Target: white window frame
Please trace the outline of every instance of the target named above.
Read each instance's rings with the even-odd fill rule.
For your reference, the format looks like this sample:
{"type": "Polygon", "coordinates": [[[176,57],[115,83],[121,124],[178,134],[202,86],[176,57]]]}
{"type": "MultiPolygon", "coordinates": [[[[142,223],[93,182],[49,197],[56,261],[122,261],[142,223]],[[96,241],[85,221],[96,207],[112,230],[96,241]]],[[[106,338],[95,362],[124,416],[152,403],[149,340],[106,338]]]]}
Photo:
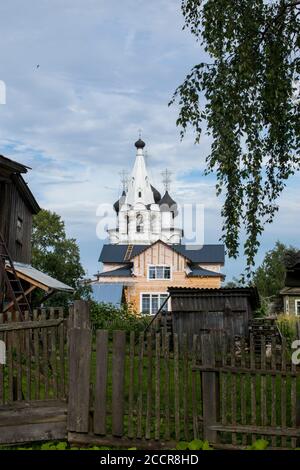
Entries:
{"type": "Polygon", "coordinates": [[[172,267],[171,265],[163,264],[148,264],[147,267],[147,280],[152,281],[168,281],[172,280],[172,267]],[[149,274],[150,270],[151,267],[158,268],[169,268],[170,270],[170,278],[150,278],[149,274]]]}
{"type": "MultiPolygon", "coordinates": [[[[158,312],[152,313],[143,313],[142,309],[142,305],[143,295],[150,295],[150,307],[152,311],[151,298],[151,296],[154,295],[165,295],[169,296],[169,293],[164,291],[165,292],[155,292],[149,291],[147,292],[141,292],[140,295],[140,313],[145,316],[147,315],[152,316],[156,314],[158,312]]],[[[167,308],[169,312],[170,310],[170,299],[168,299],[167,304],[167,308]]]]}
{"type": "Polygon", "coordinates": [[[298,304],[300,304],[300,299],[296,299],[295,302],[295,314],[296,316],[300,316],[300,313],[296,313],[298,312],[298,304]]]}

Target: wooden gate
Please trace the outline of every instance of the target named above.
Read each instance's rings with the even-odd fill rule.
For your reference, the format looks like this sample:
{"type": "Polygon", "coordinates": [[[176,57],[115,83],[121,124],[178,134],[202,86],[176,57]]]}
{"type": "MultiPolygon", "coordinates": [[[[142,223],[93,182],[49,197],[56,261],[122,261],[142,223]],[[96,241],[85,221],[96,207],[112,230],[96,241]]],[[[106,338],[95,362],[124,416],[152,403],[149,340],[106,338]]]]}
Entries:
{"type": "Polygon", "coordinates": [[[67,363],[66,328],[62,309],[36,310],[31,320],[27,312],[23,322],[18,313],[14,314],[9,313],[5,316],[0,313],[0,340],[5,343],[6,355],[6,363],[0,365],[0,444],[9,444],[39,440],[60,439],[66,437],[66,372],[67,363]]]}

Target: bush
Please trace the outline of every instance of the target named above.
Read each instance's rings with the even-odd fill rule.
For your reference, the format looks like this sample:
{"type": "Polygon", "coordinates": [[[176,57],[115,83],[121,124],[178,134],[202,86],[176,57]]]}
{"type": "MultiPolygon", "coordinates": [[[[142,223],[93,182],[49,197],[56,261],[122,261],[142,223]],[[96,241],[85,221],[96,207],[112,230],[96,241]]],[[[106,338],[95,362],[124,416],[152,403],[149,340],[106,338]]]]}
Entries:
{"type": "Polygon", "coordinates": [[[124,305],[117,307],[110,303],[99,303],[91,302],[91,307],[90,309],[92,326],[94,330],[100,329],[133,331],[138,332],[142,332],[146,328],[150,321],[149,319],[141,316],[134,311],[131,306],[124,305]]]}
{"type": "Polygon", "coordinates": [[[290,346],[292,342],[296,339],[297,339],[297,324],[299,320],[299,318],[294,315],[280,314],[282,315],[279,315],[276,322],[279,329],[282,335],[286,338],[288,346],[289,345],[290,346]]]}

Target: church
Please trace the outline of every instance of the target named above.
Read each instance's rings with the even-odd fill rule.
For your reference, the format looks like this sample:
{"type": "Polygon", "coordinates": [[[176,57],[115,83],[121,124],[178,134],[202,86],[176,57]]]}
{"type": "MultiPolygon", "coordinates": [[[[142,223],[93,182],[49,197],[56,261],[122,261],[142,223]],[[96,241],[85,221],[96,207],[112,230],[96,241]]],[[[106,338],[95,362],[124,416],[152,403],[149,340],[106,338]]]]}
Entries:
{"type": "Polygon", "coordinates": [[[108,292],[119,293],[119,301],[123,300],[133,308],[137,313],[154,315],[164,303],[163,309],[170,309],[166,301],[168,297],[167,288],[175,287],[219,288],[224,277],[221,270],[224,265],[224,246],[219,244],[208,244],[190,247],[182,242],[184,236],[182,228],[176,226],[178,211],[178,205],[169,193],[168,177],[165,181],[165,192],[163,196],[151,183],[146,167],[144,151],[145,143],[140,139],[135,143],[136,155],[131,177],[124,186],[122,194],[113,206],[117,217],[116,227],[108,230],[109,243],[103,245],[99,260],[103,267],[102,272],[97,274],[97,279],[93,284],[94,297],[97,298],[97,293],[109,288],[108,292]]]}

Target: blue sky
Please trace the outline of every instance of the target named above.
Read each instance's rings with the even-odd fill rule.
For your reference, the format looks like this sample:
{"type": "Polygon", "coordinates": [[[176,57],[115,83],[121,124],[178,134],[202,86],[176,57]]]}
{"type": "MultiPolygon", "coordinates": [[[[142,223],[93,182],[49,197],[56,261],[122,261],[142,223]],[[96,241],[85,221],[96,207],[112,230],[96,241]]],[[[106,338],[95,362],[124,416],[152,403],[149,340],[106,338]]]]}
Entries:
{"type": "MultiPolygon", "coordinates": [[[[96,207],[102,203],[114,203],[120,191],[120,170],[130,171],[134,161],[135,151],[133,144],[141,127],[148,152],[147,162],[154,185],[162,190],[161,171],[167,166],[173,174],[172,195],[179,202],[199,202],[205,204],[205,243],[218,243],[221,228],[220,209],[221,201],[215,197],[214,177],[203,177],[204,160],[209,151],[210,141],[205,135],[199,145],[194,146],[192,132],[181,143],[176,125],[177,109],[166,106],[174,90],[194,63],[201,61],[202,51],[187,31],[182,31],[183,22],[180,10],[180,0],[109,0],[11,0],[0,4],[1,50],[0,80],[5,80],[7,88],[7,105],[0,105],[0,153],[33,167],[26,178],[42,207],[56,211],[65,221],[68,235],[76,238],[80,246],[83,265],[90,276],[97,271],[101,242],[96,236],[96,207]]],[[[290,181],[280,203],[280,210],[273,225],[266,228],[257,262],[261,261],[265,251],[273,247],[277,239],[289,244],[299,245],[300,221],[299,174],[290,181]]],[[[229,279],[242,271],[245,262],[242,257],[235,261],[227,260],[224,271],[229,279]]]]}

